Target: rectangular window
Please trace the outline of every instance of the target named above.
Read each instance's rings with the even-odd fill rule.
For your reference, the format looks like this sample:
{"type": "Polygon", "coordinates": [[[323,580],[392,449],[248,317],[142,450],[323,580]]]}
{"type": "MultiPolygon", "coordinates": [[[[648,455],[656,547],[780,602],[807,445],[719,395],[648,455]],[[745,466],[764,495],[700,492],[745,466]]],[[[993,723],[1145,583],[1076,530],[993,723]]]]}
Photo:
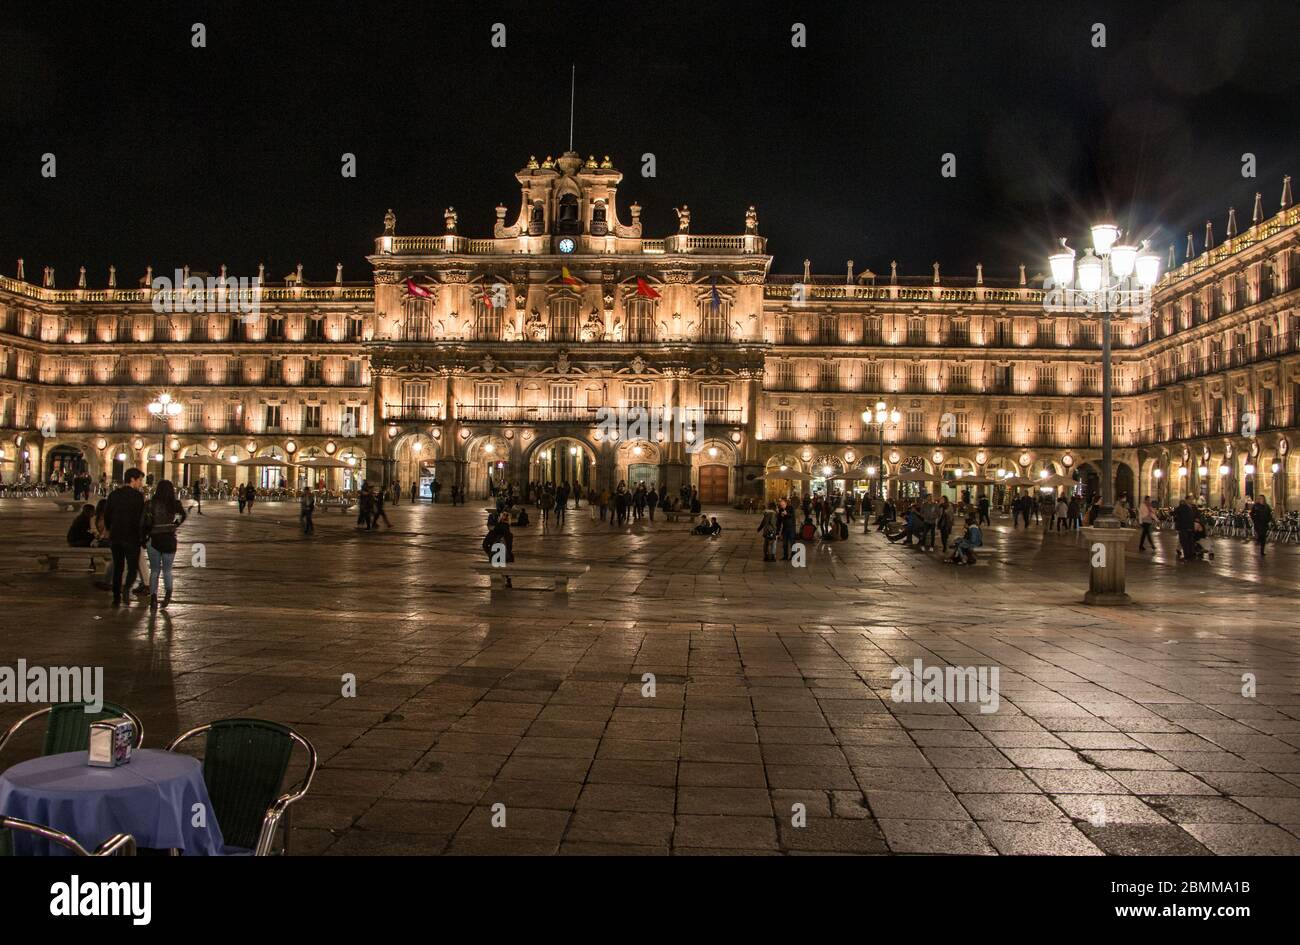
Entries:
{"type": "Polygon", "coordinates": [[[266,382],[270,384],[279,384],[283,383],[283,362],[280,358],[267,361],[266,382]]]}
{"type": "Polygon", "coordinates": [[[920,411],[908,411],[906,415],[906,433],[909,435],[921,435],[924,431],[924,412],[920,411]]]}
{"type": "Polygon", "coordinates": [[[1038,416],[1038,434],[1039,438],[1046,441],[1050,441],[1054,437],[1055,431],[1055,415],[1050,413],[1040,413],[1038,416]]]}
{"type": "Polygon", "coordinates": [[[724,386],[706,386],[701,389],[701,395],[702,405],[706,418],[725,419],[728,401],[727,395],[728,389],[724,386]]]}
{"type": "Polygon", "coordinates": [[[325,340],[325,318],[308,318],[306,324],[306,341],[317,342],[325,340]]]}
{"type": "Polygon", "coordinates": [[[341,408],[340,415],[340,435],[357,436],[363,434],[360,407],[355,405],[346,405],[341,408]]]}
{"type": "Polygon", "coordinates": [[[776,376],[775,385],[778,390],[789,390],[794,388],[795,379],[794,372],[794,363],[789,360],[776,361],[776,376]]]}
{"type": "Polygon", "coordinates": [[[281,406],[269,404],[265,406],[265,428],[268,432],[279,431],[281,424],[281,406]]]}
{"type": "Polygon", "coordinates": [[[863,343],[869,345],[878,345],[882,343],[882,338],[881,319],[874,317],[864,319],[863,343]]]}
{"type": "Polygon", "coordinates": [[[1080,374],[1080,392],[1090,394],[1098,393],[1100,389],[1099,374],[1099,369],[1094,367],[1083,367],[1080,374]]]}
{"type": "Polygon", "coordinates": [[[56,402],[55,415],[56,422],[60,424],[65,424],[69,421],[70,413],[70,403],[63,401],[56,402]]]}
{"type": "Polygon", "coordinates": [[[1057,370],[1055,366],[1043,366],[1039,365],[1036,370],[1037,384],[1036,389],[1039,394],[1051,394],[1056,392],[1056,388],[1057,370]]]}
{"type": "Polygon", "coordinates": [[[322,362],[318,359],[306,359],[304,367],[304,384],[317,385],[322,382],[322,362]]]}
{"type": "Polygon", "coordinates": [[[550,334],[552,340],[563,341],[572,341],[577,339],[578,313],[579,302],[576,298],[564,297],[552,299],[550,307],[550,334]]]}
{"type": "Polygon", "coordinates": [[[837,411],[833,408],[820,408],[817,413],[817,429],[818,435],[824,438],[832,438],[835,434],[837,423],[837,411]]]}
{"type": "Polygon", "coordinates": [[[266,329],[266,339],[272,341],[283,341],[285,337],[285,324],[283,318],[268,317],[266,329]]]}
{"type": "Polygon", "coordinates": [[[348,386],[361,386],[362,382],[361,377],[361,362],[356,360],[348,360],[345,364],[345,384],[348,386]]]}
{"type": "Polygon", "coordinates": [[[863,384],[863,390],[872,392],[881,390],[881,363],[877,361],[872,362],[868,362],[864,365],[863,384]]]}
{"type": "Polygon", "coordinates": [[[948,387],[949,391],[959,393],[968,391],[970,387],[970,365],[966,364],[955,364],[950,367],[949,380],[948,387]]]}
{"type": "Polygon", "coordinates": [[[924,363],[909,363],[907,370],[907,383],[909,391],[921,391],[925,390],[926,378],[926,368],[924,363]]]}
{"type": "Polygon", "coordinates": [[[81,401],[78,405],[78,425],[83,428],[87,427],[91,424],[92,410],[92,406],[90,401],[81,401]]]}
{"type": "Polygon", "coordinates": [[[576,389],[573,385],[561,384],[553,384],[550,389],[550,406],[553,411],[569,411],[573,410],[576,389]]]}
{"type": "Polygon", "coordinates": [[[955,414],[956,426],[956,437],[960,440],[965,441],[969,434],[970,423],[969,422],[970,418],[968,413],[963,412],[955,414]]]}
{"type": "Polygon", "coordinates": [[[1080,445],[1092,445],[1096,439],[1097,422],[1097,418],[1096,414],[1086,413],[1080,417],[1080,432],[1083,438],[1083,443],[1080,445]]]}
{"type": "Polygon", "coordinates": [[[839,376],[838,365],[833,362],[822,362],[819,366],[819,389],[825,391],[833,391],[838,389],[839,385],[839,376]]]}
{"type": "Polygon", "coordinates": [[[201,401],[191,401],[187,406],[187,427],[191,430],[197,430],[201,429],[203,421],[203,405],[201,401]]]}
{"type": "Polygon", "coordinates": [[[626,404],[628,409],[642,409],[646,410],[650,409],[651,386],[643,384],[628,384],[625,389],[626,404]]]}
{"type": "Polygon", "coordinates": [[[345,339],[349,341],[359,341],[362,336],[362,319],[349,317],[345,321],[345,339]]]}
{"type": "Polygon", "coordinates": [[[777,432],[786,433],[791,432],[792,428],[792,411],[789,407],[776,408],[775,415],[775,427],[777,432]]]}
{"type": "Polygon", "coordinates": [[[315,404],[309,404],[304,406],[303,411],[303,424],[305,432],[319,432],[321,428],[322,414],[322,409],[321,405],[315,404]]]}
{"type": "Polygon", "coordinates": [[[907,343],[910,345],[925,345],[927,340],[926,335],[926,327],[924,319],[912,319],[908,321],[907,332],[907,343]]]}
{"type": "Polygon", "coordinates": [[[995,432],[1000,437],[1007,438],[1014,435],[1014,416],[1011,412],[1003,411],[996,414],[995,421],[995,432]]]}
{"type": "Polygon", "coordinates": [[[130,424],[130,408],[129,403],[122,401],[114,402],[112,420],[112,425],[114,430],[124,430],[129,428],[130,424]]]}

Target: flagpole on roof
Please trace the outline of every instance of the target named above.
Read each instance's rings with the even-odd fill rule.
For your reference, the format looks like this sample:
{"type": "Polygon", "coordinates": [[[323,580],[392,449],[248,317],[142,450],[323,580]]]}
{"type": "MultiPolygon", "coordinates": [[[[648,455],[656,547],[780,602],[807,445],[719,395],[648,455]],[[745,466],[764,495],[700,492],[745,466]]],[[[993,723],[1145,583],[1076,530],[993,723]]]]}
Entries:
{"type": "Polygon", "coordinates": [[[570,121],[569,151],[573,151],[574,110],[574,105],[576,93],[576,64],[571,64],[571,98],[570,121]]]}

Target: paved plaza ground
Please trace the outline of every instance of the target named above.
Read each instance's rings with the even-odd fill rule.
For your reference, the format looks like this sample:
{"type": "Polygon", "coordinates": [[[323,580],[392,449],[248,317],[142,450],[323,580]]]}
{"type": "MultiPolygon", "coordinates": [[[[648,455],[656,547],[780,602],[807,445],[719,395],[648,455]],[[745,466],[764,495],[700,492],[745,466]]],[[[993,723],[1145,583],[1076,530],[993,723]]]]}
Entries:
{"type": "MultiPolygon", "coordinates": [[[[224,716],[257,716],[291,724],[317,746],[322,765],[308,798],[295,809],[292,852],[339,854],[527,853],[803,853],[1300,854],[1300,546],[1271,548],[1263,561],[1243,541],[1216,540],[1214,562],[1179,564],[1172,532],[1160,535],[1158,552],[1129,558],[1130,608],[1086,608],[1087,550],[1077,535],[1012,530],[996,517],[978,566],[961,569],[854,528],[850,540],[814,548],[804,569],[762,561],[754,517],[722,508],[720,540],[691,536],[687,524],[613,528],[572,510],[562,533],[516,532],[518,559],[561,558],[592,566],[567,596],[523,587],[494,594],[470,566],[482,562],[483,504],[389,507],[393,529],[361,534],[338,510],[318,513],[315,537],[298,534],[295,504],[264,503],[242,518],[231,503],[209,503],[182,528],[174,604],[156,616],[138,602],[117,611],[79,568],[42,574],[28,549],[62,544],[70,517],[42,499],[0,500],[0,664],[103,665],[107,696],[143,716],[147,746],[158,747],[184,728],[224,716]],[[890,670],[918,659],[931,665],[999,667],[999,709],[983,714],[974,703],[893,702],[890,670]],[[189,567],[187,541],[204,543],[206,568],[189,567]],[[358,678],[355,698],[340,696],[344,673],[358,678]],[[491,824],[495,804],[505,804],[506,827],[491,824]],[[643,674],[655,675],[654,698],[643,697],[643,674]],[[1256,694],[1243,697],[1243,674],[1254,674],[1256,694]],[[805,805],[806,827],[792,824],[795,805],[805,805]]],[[[3,765],[39,752],[35,737],[6,748],[3,765]]],[[[5,725],[26,707],[2,705],[5,725]]]]}

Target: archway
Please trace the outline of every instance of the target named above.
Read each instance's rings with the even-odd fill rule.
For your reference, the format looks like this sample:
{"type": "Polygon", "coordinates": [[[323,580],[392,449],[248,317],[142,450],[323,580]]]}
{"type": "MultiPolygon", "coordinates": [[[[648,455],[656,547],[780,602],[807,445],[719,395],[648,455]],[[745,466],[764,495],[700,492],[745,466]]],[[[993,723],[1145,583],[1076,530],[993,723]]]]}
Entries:
{"type": "Polygon", "coordinates": [[[582,440],[572,437],[557,437],[536,444],[530,456],[528,482],[540,486],[551,485],[556,488],[567,483],[572,491],[580,489],[585,493],[596,481],[596,457],[590,446],[582,440]]]}
{"type": "Polygon", "coordinates": [[[412,483],[416,484],[418,497],[431,500],[433,496],[432,485],[436,475],[437,443],[428,435],[421,433],[408,433],[400,437],[394,444],[394,477],[400,484],[405,496],[409,496],[412,483]]]}
{"type": "Polygon", "coordinates": [[[648,490],[658,489],[659,481],[660,450],[657,445],[644,440],[620,443],[617,453],[618,468],[616,478],[625,481],[630,490],[635,490],[639,484],[644,484],[648,490]]]}
{"type": "Polygon", "coordinates": [[[695,479],[701,504],[728,504],[731,498],[731,472],[734,465],[735,453],[734,448],[724,440],[716,439],[707,439],[701,445],[701,449],[693,454],[692,461],[695,468],[695,479]]]}
{"type": "Polygon", "coordinates": [[[47,482],[52,481],[60,483],[65,489],[71,489],[73,477],[89,472],[89,465],[86,450],[78,444],[60,443],[46,450],[44,477],[47,482]]]}
{"type": "Polygon", "coordinates": [[[1134,503],[1135,478],[1133,468],[1126,463],[1117,461],[1115,475],[1115,499],[1117,503],[1121,496],[1126,498],[1131,507],[1134,503]]]}
{"type": "Polygon", "coordinates": [[[790,472],[803,473],[803,464],[792,454],[781,454],[768,458],[765,465],[764,480],[764,504],[775,502],[783,498],[789,498],[792,494],[796,495],[801,491],[799,480],[779,478],[780,474],[790,472]]]}

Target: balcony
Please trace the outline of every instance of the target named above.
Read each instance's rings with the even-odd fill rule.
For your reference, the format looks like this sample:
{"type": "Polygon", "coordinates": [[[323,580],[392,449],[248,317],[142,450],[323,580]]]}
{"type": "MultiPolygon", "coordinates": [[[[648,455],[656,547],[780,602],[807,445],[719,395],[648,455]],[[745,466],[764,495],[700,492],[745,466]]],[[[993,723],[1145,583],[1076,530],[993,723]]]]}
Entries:
{"type": "Polygon", "coordinates": [[[384,417],[385,421],[402,422],[428,422],[441,420],[441,411],[438,406],[427,404],[400,404],[384,403],[384,417]]]}
{"type": "Polygon", "coordinates": [[[555,406],[509,406],[456,404],[455,415],[458,420],[469,422],[508,423],[570,423],[589,424],[595,422],[599,407],[555,406]]]}

